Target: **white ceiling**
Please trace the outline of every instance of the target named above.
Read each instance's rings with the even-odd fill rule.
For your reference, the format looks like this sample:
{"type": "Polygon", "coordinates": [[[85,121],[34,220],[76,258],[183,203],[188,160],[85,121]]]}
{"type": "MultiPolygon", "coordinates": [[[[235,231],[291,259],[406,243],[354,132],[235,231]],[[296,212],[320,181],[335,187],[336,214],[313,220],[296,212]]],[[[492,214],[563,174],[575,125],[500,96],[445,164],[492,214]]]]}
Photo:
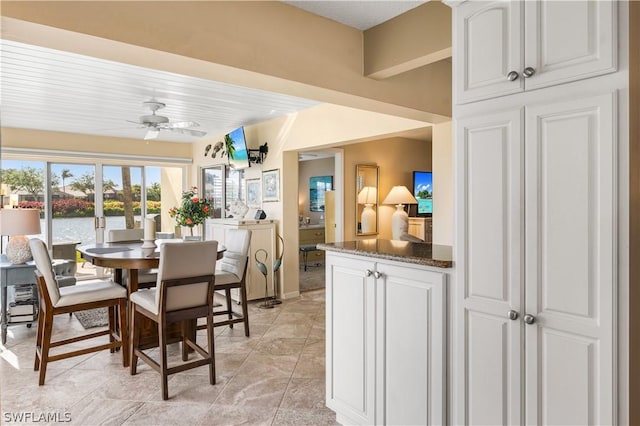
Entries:
{"type": "Polygon", "coordinates": [[[353,1],[347,0],[340,0],[318,1],[301,0],[285,1],[284,2],[313,13],[361,30],[365,30],[377,25],[408,11],[427,2],[416,0],[410,1],[398,0],[376,1],[360,0],[353,1]]]}
{"type": "MultiPolygon", "coordinates": [[[[153,98],[167,105],[157,113],[169,118],[170,122],[193,121],[200,124],[196,129],[215,136],[226,133],[240,126],[261,122],[317,105],[316,101],[145,68],[6,40],[0,42],[2,126],[138,139],[142,140],[148,130],[136,124],[139,117],[151,112],[141,104],[153,98]]],[[[385,21],[425,2],[419,1],[301,1],[286,2],[340,22],[359,28],[369,27],[385,21]]],[[[158,140],[178,142],[195,142],[199,137],[168,131],[161,131],[158,140]]]]}

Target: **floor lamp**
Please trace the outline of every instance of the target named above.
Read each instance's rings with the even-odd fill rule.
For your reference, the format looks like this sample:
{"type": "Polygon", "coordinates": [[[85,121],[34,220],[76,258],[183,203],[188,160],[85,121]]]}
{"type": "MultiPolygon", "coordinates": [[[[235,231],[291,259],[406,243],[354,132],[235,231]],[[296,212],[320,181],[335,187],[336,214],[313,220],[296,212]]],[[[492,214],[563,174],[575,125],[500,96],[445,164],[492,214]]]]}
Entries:
{"type": "Polygon", "coordinates": [[[417,204],[417,201],[407,188],[406,186],[394,186],[384,200],[382,204],[391,204],[396,205],[396,210],[392,216],[392,240],[399,240],[402,235],[408,231],[408,215],[404,210],[404,204],[417,204]]]}
{"type": "Polygon", "coordinates": [[[0,235],[9,235],[10,239],[6,247],[6,255],[8,260],[14,264],[22,264],[32,259],[31,251],[29,245],[29,241],[26,235],[33,235],[41,233],[39,209],[0,209],[0,235]]]}

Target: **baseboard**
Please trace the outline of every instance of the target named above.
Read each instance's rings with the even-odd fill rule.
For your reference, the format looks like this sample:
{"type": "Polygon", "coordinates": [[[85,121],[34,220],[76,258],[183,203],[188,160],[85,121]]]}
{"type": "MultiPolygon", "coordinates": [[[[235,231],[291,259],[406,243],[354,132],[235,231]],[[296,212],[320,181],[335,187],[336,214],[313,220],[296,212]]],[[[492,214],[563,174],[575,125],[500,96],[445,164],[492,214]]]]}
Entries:
{"type": "Polygon", "coordinates": [[[286,300],[289,299],[296,298],[300,296],[300,292],[298,291],[293,291],[295,292],[284,293],[282,296],[282,298],[286,300]]]}

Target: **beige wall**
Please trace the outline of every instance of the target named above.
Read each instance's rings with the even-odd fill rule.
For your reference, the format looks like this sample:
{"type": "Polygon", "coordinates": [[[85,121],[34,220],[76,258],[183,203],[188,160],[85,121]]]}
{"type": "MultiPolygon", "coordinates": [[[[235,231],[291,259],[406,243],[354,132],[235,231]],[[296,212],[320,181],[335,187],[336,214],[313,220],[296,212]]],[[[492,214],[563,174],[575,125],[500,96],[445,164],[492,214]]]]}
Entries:
{"type": "MultiPolygon", "coordinates": [[[[413,170],[431,170],[432,161],[431,152],[431,142],[420,141],[400,138],[391,138],[344,146],[345,189],[344,204],[344,219],[345,241],[372,237],[370,236],[356,237],[356,195],[355,172],[356,164],[377,164],[379,168],[379,202],[382,202],[393,186],[398,185],[404,185],[411,190],[413,175],[413,170]]],[[[379,204],[378,215],[379,233],[376,238],[391,239],[391,216],[395,210],[395,206],[379,204]]]]}
{"type": "Polygon", "coordinates": [[[433,183],[434,191],[433,200],[434,204],[433,221],[433,243],[443,245],[453,246],[453,170],[452,122],[443,123],[433,126],[433,183]]]}
{"type": "Polygon", "coordinates": [[[317,176],[334,176],[334,165],[335,161],[333,157],[320,159],[301,161],[299,162],[298,177],[298,202],[299,204],[298,213],[304,217],[309,217],[313,225],[319,223],[324,216],[324,212],[314,212],[310,211],[310,193],[309,178],[317,176]]]}
{"type": "Polygon", "coordinates": [[[86,152],[90,158],[92,153],[154,157],[168,161],[173,158],[177,160],[191,159],[192,155],[192,149],[191,144],[154,141],[151,143],[144,140],[107,137],[70,133],[8,128],[4,127],[0,129],[2,140],[2,148],[21,148],[43,150],[68,151],[78,153],[86,152]]]}

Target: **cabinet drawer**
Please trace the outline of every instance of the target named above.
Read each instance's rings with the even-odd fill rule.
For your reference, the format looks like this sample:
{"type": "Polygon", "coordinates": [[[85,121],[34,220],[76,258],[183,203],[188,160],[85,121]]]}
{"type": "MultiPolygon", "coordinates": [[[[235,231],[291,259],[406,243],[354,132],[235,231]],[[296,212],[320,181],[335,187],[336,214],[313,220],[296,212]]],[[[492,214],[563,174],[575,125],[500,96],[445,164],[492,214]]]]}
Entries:
{"type": "Polygon", "coordinates": [[[325,243],[325,235],[324,228],[318,228],[316,229],[301,229],[299,233],[299,245],[318,243],[325,243]]]}

